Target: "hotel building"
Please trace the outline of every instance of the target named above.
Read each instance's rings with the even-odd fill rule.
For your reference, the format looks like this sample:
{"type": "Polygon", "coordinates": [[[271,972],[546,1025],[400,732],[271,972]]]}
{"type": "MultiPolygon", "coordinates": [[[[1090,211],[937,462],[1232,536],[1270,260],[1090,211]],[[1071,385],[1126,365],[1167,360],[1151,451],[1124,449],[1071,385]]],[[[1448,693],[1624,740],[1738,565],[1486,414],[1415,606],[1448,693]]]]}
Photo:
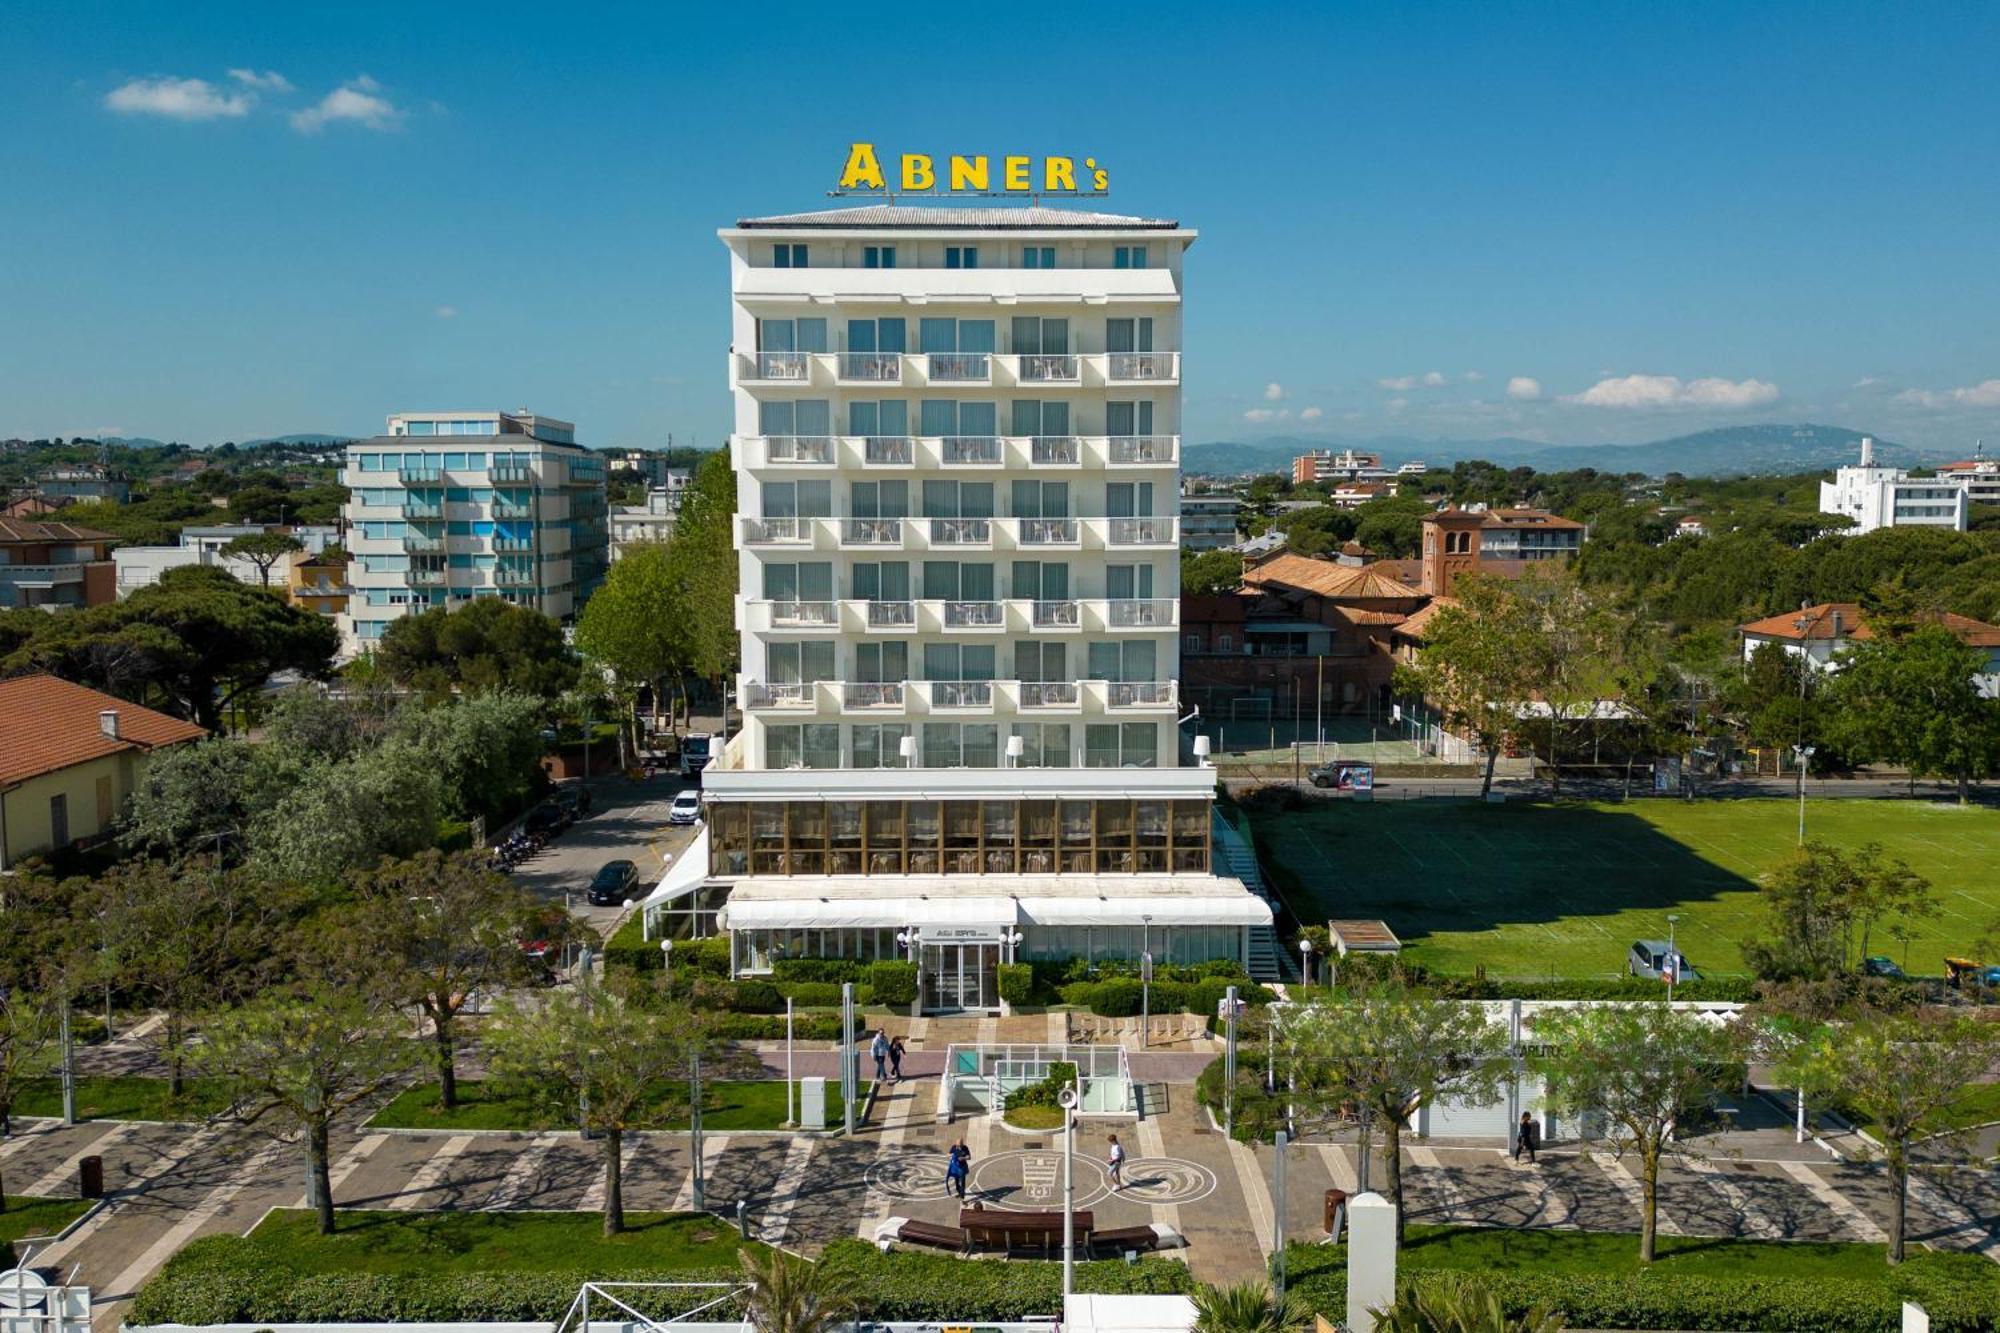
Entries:
{"type": "Polygon", "coordinates": [[[1214,769],[1182,761],[1177,669],[1182,260],[1196,234],[1168,221],[1048,208],[870,206],[747,220],[719,233],[730,254],[740,590],[742,728],[705,772],[706,827],[681,875],[670,874],[648,903],[672,913],[677,898],[731,936],[736,971],[756,974],[785,957],[914,958],[925,1009],[995,1009],[998,965],[1037,957],[1248,959],[1272,920],[1265,901],[1212,868],[1214,769]]]}
{"type": "Polygon", "coordinates": [[[1854,522],[1848,531],[1859,535],[1886,527],[1927,526],[1967,531],[1972,501],[1966,473],[1958,472],[1927,478],[1915,478],[1900,469],[1875,463],[1873,438],[1862,438],[1859,465],[1838,467],[1833,480],[1820,482],[1820,512],[1846,516],[1854,522]]]}
{"type": "Polygon", "coordinates": [[[604,459],[575,445],[573,425],[526,411],[392,414],[386,435],[349,444],[341,480],[351,490],[346,515],[351,553],[348,610],[339,617],[345,654],[370,650],[390,622],[404,614],[496,596],[568,621],[601,582],[609,561],[604,459]]]}

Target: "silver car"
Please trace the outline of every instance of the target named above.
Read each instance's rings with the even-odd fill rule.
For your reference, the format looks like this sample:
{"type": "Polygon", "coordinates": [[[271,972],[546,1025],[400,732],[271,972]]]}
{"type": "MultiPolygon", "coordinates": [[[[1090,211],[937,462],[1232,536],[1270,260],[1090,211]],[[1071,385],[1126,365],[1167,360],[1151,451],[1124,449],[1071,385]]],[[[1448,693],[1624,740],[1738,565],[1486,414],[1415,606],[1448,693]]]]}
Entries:
{"type": "Polygon", "coordinates": [[[1670,945],[1664,940],[1641,940],[1633,943],[1628,956],[1628,969],[1631,975],[1665,981],[1670,970],[1677,984],[1701,980],[1699,973],[1689,965],[1684,954],[1672,950],[1670,966],[1670,945]]]}

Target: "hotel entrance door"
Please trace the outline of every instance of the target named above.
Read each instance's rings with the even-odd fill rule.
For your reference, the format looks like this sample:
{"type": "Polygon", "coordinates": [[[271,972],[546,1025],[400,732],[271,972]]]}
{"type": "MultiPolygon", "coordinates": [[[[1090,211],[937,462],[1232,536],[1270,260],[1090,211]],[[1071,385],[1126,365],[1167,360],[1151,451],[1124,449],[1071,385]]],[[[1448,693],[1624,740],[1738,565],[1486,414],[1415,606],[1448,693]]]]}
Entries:
{"type": "Polygon", "coordinates": [[[924,990],[923,999],[926,1012],[993,1009],[997,1007],[997,968],[999,961],[998,944],[973,943],[969,944],[926,944],[923,949],[924,990]]]}

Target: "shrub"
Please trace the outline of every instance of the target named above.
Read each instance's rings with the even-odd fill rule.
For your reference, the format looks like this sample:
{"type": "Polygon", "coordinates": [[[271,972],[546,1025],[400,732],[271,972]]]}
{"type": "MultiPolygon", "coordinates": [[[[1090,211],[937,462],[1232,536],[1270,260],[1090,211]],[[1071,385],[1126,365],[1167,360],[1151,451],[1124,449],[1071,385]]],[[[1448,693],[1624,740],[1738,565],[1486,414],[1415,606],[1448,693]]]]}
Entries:
{"type": "Polygon", "coordinates": [[[999,998],[1007,1004],[1017,1006],[1031,1004],[1034,991],[1034,971],[1028,964],[1000,964],[997,970],[997,983],[999,998]]]}
{"type": "Polygon", "coordinates": [[[745,979],[730,983],[719,983],[713,988],[724,1007],[732,1012],[743,1013],[772,1014],[782,1013],[785,1007],[784,998],[777,987],[765,980],[745,979]]]}
{"type": "Polygon", "coordinates": [[[866,980],[875,1004],[891,1007],[906,1006],[915,1002],[917,995],[918,979],[916,965],[908,962],[882,961],[867,965],[866,980]]]}
{"type": "MultiPolygon", "coordinates": [[[[783,1014],[764,1014],[730,1013],[713,1016],[711,1030],[719,1038],[727,1040],[782,1040],[787,1033],[783,1014]]],[[[793,1031],[796,1039],[802,1041],[834,1041],[840,1038],[838,1015],[801,1013],[794,1016],[793,1031]]]]}
{"type": "Polygon", "coordinates": [[[774,979],[780,982],[817,982],[832,983],[861,982],[864,978],[866,965],[857,959],[796,958],[775,960],[772,969],[774,979]]]}
{"type": "Polygon", "coordinates": [[[1004,1109],[1010,1111],[1023,1107],[1058,1107],[1060,1091],[1078,1079],[1078,1068],[1074,1063],[1058,1061],[1052,1063],[1046,1076],[1037,1082],[1020,1087],[1007,1094],[1004,1109]]]}
{"type": "MultiPolygon", "coordinates": [[[[1060,1262],[967,1263],[952,1256],[898,1252],[883,1254],[864,1241],[846,1237],[828,1244],[821,1262],[849,1278],[852,1289],[861,1292],[864,1315],[875,1321],[961,1323],[967,1320],[1010,1322],[1062,1310],[1060,1262]]],[[[1194,1282],[1185,1262],[1147,1257],[1130,1266],[1116,1261],[1082,1261],[1075,1265],[1076,1290],[1108,1294],[1173,1294],[1190,1292],[1194,1282]]]]}
{"type": "MultiPolygon", "coordinates": [[[[811,1007],[839,1007],[841,1000],[843,983],[823,980],[781,981],[777,988],[780,994],[792,1000],[796,1006],[811,1007]]],[[[856,1003],[867,1003],[869,992],[867,985],[860,985],[855,987],[856,1003]]]]}
{"type": "MultiPolygon", "coordinates": [[[[641,938],[642,930],[639,918],[635,915],[622,926],[605,945],[602,954],[607,970],[620,967],[641,971],[660,970],[664,963],[659,940],[646,941],[641,938]]],[[[730,943],[727,936],[716,936],[695,940],[675,940],[672,954],[674,970],[677,976],[684,973],[726,978],[730,971],[730,943]]]]}

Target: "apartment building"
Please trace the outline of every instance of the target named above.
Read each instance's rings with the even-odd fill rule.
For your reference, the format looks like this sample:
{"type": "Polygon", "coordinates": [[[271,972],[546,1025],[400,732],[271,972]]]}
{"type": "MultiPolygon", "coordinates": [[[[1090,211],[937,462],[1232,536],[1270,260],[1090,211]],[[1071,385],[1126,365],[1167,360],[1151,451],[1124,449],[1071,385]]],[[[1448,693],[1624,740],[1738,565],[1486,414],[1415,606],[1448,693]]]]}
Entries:
{"type": "Polygon", "coordinates": [[[119,539],[111,534],[66,523],[0,517],[0,609],[24,607],[51,608],[94,606],[115,600],[115,575],[110,552],[119,539]]]}
{"type": "Polygon", "coordinates": [[[394,619],[409,613],[493,595],[568,621],[602,580],[609,561],[605,460],[576,445],[573,424],[523,411],[392,414],[385,435],[349,444],[341,479],[352,493],[345,511],[349,532],[348,605],[340,619],[345,653],[367,651],[394,619]]]}
{"type": "Polygon", "coordinates": [[[1225,549],[1238,541],[1237,528],[1243,502],[1233,494],[1215,492],[1192,494],[1182,493],[1179,504],[1180,542],[1183,550],[1194,553],[1225,549]]]}
{"type": "Polygon", "coordinates": [[[1900,469],[1876,464],[1873,456],[1874,440],[1865,436],[1861,442],[1859,465],[1837,468],[1834,480],[1820,483],[1820,512],[1846,516],[1854,521],[1850,533],[1866,533],[1883,527],[1928,526],[1967,531],[1971,501],[1967,473],[1916,479],[1900,469]]]}
{"type": "Polygon", "coordinates": [[[1171,221],[1048,208],[870,206],[745,220],[719,233],[730,255],[739,551],[743,727],[703,775],[708,823],[681,876],[670,873],[648,904],[705,894],[741,973],[763,972],[785,956],[917,960],[925,1009],[993,1010],[999,964],[1033,957],[1249,958],[1252,930],[1269,930],[1269,905],[1211,867],[1212,767],[1181,764],[1177,670],[1182,260],[1196,234],[1171,221]]]}
{"type": "Polygon", "coordinates": [[[1936,470],[1940,477],[1959,482],[1965,485],[1970,505],[2000,505],[2000,459],[1985,458],[1982,449],[1971,459],[1951,462],[1939,465],[1936,470]]]}

